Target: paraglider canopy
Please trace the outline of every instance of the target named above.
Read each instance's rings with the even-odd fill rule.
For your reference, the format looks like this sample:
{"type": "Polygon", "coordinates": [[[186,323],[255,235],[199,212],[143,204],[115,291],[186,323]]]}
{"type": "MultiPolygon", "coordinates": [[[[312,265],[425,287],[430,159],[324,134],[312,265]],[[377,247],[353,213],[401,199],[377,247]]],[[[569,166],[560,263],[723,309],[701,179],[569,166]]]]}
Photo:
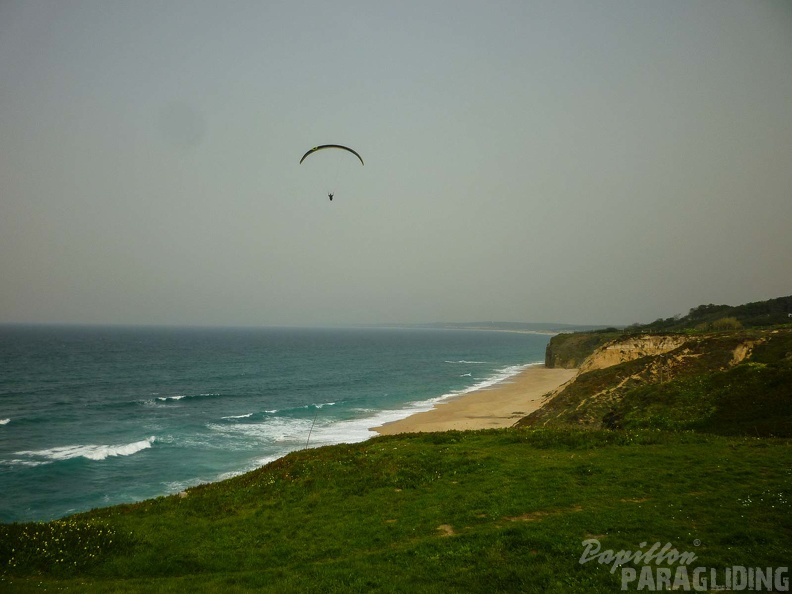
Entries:
{"type": "Polygon", "coordinates": [[[334,144],[326,144],[317,146],[307,151],[302,157],[300,161],[300,165],[307,157],[315,152],[326,149],[339,149],[347,151],[351,153],[357,157],[360,161],[362,166],[364,163],[362,157],[354,150],[348,147],[340,145],[334,144]]]}
{"type": "MultiPolygon", "coordinates": [[[[357,157],[361,164],[364,165],[362,157],[353,149],[342,145],[334,144],[327,144],[317,146],[307,151],[300,160],[300,165],[310,155],[316,152],[327,149],[335,149],[347,152],[357,157]]],[[[344,167],[348,166],[347,163],[351,166],[356,167],[348,156],[340,155],[344,158],[339,158],[338,162],[331,166],[330,168],[335,170],[335,177],[337,182],[340,167],[343,163],[344,167]]],[[[330,201],[332,201],[336,190],[330,189],[327,194],[330,201]]],[[[326,159],[323,158],[318,160],[320,163],[326,159]]],[[[336,159],[332,158],[328,160],[333,161],[336,159]]]]}

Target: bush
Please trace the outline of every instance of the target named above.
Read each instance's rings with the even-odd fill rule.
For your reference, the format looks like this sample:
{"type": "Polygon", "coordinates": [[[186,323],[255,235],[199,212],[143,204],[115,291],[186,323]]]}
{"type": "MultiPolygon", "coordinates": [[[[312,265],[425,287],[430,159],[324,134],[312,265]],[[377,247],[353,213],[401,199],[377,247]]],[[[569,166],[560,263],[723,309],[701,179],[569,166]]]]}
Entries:
{"type": "Polygon", "coordinates": [[[742,324],[734,317],[727,317],[716,320],[712,324],[713,330],[717,331],[721,331],[738,330],[743,328],[742,324]]]}

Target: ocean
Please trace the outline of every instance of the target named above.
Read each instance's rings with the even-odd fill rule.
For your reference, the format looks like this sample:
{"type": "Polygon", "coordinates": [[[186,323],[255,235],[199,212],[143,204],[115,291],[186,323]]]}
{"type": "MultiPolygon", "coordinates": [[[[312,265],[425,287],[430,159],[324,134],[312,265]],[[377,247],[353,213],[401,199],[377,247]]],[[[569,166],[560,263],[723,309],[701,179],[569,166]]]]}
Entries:
{"type": "Polygon", "coordinates": [[[528,366],[543,362],[548,336],[539,334],[462,330],[385,328],[321,329],[271,328],[200,328],[0,326],[0,522],[44,521],[95,508],[176,493],[194,485],[221,480],[251,470],[300,448],[363,441],[377,435],[369,428],[430,408],[438,401],[503,381],[528,366]]]}

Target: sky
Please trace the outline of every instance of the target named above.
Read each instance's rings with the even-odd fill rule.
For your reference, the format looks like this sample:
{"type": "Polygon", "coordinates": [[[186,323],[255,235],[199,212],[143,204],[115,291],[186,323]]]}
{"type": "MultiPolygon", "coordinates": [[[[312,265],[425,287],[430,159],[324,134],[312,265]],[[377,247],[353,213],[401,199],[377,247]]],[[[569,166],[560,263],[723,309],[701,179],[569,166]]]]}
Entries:
{"type": "Polygon", "coordinates": [[[792,294],[792,3],[787,0],[492,0],[348,1],[56,0],[0,0],[0,323],[50,323],[284,326],[486,321],[628,324],[681,314],[700,304],[738,304],[792,294]],[[315,145],[346,144],[361,153],[365,166],[344,151],[319,151],[299,165],[300,156],[315,145]]]}

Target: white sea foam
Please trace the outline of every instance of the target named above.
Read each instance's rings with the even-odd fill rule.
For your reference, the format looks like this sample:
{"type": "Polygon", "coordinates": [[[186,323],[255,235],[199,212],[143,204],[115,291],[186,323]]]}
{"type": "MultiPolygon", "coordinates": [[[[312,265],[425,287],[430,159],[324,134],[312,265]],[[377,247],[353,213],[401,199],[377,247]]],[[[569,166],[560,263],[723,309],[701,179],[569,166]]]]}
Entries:
{"type": "MultiPolygon", "coordinates": [[[[216,436],[201,444],[201,447],[219,447],[226,450],[269,451],[267,455],[250,459],[244,467],[223,473],[209,480],[222,480],[240,475],[278,459],[290,452],[308,447],[313,448],[332,444],[361,442],[378,435],[371,428],[402,419],[411,415],[429,410],[442,401],[475,391],[489,388],[499,383],[507,381],[527,368],[541,363],[505,367],[464,389],[450,392],[430,399],[408,403],[401,408],[381,410],[360,408],[353,411],[360,416],[352,419],[340,420],[323,419],[321,413],[315,421],[311,418],[295,418],[283,416],[272,416],[260,421],[229,423],[209,423],[205,426],[216,436]]],[[[182,491],[186,483],[172,484],[168,490],[172,492],[182,491]]]]}
{"type": "MultiPolygon", "coordinates": [[[[156,396],[156,401],[162,402],[175,401],[179,401],[185,399],[190,399],[212,397],[221,396],[221,393],[201,393],[199,394],[180,394],[168,396],[156,396]]],[[[149,401],[146,401],[146,403],[153,403],[153,399],[149,401]]]]}
{"type": "MultiPolygon", "coordinates": [[[[491,388],[496,385],[507,381],[530,367],[539,365],[543,363],[529,363],[529,364],[509,366],[495,372],[490,376],[464,389],[450,392],[440,396],[421,401],[413,402],[399,409],[380,411],[368,419],[369,423],[367,428],[374,427],[402,419],[417,413],[431,410],[437,404],[449,399],[473,392],[491,388]]],[[[376,432],[369,430],[369,436],[376,435],[376,432]]]]}
{"type": "Polygon", "coordinates": [[[198,478],[193,478],[193,479],[181,481],[171,481],[163,483],[166,489],[167,493],[173,494],[182,492],[191,487],[207,482],[198,478]]]}
{"type": "MultiPolygon", "coordinates": [[[[359,417],[346,420],[325,420],[320,417],[315,421],[308,418],[272,417],[260,422],[225,424],[210,423],[206,426],[214,432],[230,439],[250,440],[282,450],[282,454],[305,447],[307,440],[310,447],[341,443],[353,443],[363,441],[377,435],[371,428],[402,419],[414,414],[432,409],[436,404],[455,397],[475,391],[488,389],[511,378],[531,366],[539,365],[540,362],[506,367],[464,389],[450,392],[430,399],[408,403],[401,408],[381,410],[358,409],[359,417]]],[[[252,444],[248,444],[245,449],[250,448],[252,444]]]]}
{"type": "Polygon", "coordinates": [[[229,437],[241,437],[267,444],[292,442],[299,443],[300,439],[304,440],[310,429],[312,423],[311,419],[297,419],[286,417],[275,417],[259,423],[248,423],[220,424],[210,423],[206,426],[213,431],[229,437]]]}
{"type": "Polygon", "coordinates": [[[480,361],[474,361],[462,360],[454,361],[446,360],[445,363],[452,364],[485,364],[488,362],[480,361]]]}
{"type": "Polygon", "coordinates": [[[251,411],[251,413],[240,415],[235,415],[220,417],[223,419],[227,419],[225,420],[232,419],[236,419],[247,418],[251,417],[253,414],[251,411]]]}
{"type": "Polygon", "coordinates": [[[146,439],[127,444],[117,445],[70,445],[41,450],[16,452],[15,455],[27,456],[37,464],[71,459],[81,457],[91,460],[103,460],[109,457],[120,456],[128,456],[151,447],[156,438],[153,436],[146,439]]]}
{"type": "MultiPolygon", "coordinates": [[[[325,402],[327,403],[322,403],[308,404],[301,407],[300,408],[306,409],[311,408],[315,408],[320,409],[326,406],[333,406],[337,404],[336,402],[325,402]]],[[[276,411],[272,411],[273,412],[278,412],[276,411]]],[[[270,411],[266,411],[266,412],[270,412],[270,411]]]]}
{"type": "Polygon", "coordinates": [[[39,466],[43,464],[47,464],[48,462],[30,460],[16,459],[11,459],[9,460],[4,460],[0,461],[0,464],[11,466],[19,466],[34,467],[39,466]]]}
{"type": "Polygon", "coordinates": [[[494,374],[467,388],[458,392],[458,394],[462,394],[489,388],[497,384],[505,382],[529,368],[543,364],[541,363],[530,363],[528,364],[509,366],[495,372],[494,374]]]}
{"type": "Polygon", "coordinates": [[[5,425],[9,423],[11,419],[10,418],[6,418],[4,419],[0,419],[0,425],[5,425]]]}

